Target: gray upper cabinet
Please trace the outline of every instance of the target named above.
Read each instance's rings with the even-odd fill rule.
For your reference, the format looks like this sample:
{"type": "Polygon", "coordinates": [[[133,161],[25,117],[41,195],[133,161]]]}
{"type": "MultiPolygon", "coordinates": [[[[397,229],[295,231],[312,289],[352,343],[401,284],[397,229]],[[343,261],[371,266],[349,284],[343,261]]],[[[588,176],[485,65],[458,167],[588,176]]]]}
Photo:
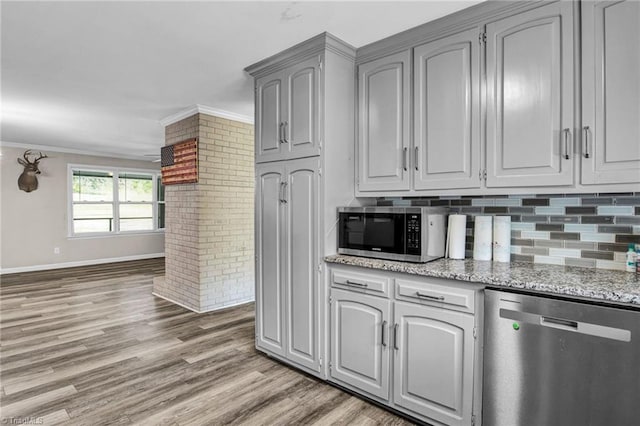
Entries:
{"type": "Polygon", "coordinates": [[[386,191],[409,190],[410,186],[409,160],[410,136],[409,132],[410,112],[410,51],[398,53],[360,65],[358,69],[358,99],[359,103],[358,136],[358,191],[386,191]]]}
{"type": "Polygon", "coordinates": [[[319,110],[320,80],[319,75],[322,56],[319,55],[300,62],[286,69],[257,79],[256,84],[256,162],[263,162],[299,158],[310,156],[319,155],[320,145],[319,126],[320,114],[319,110]]]}
{"type": "Polygon", "coordinates": [[[573,185],[574,152],[573,147],[573,107],[574,61],[573,2],[558,1],[486,25],[487,119],[487,187],[512,187],[573,185]]]}
{"type": "Polygon", "coordinates": [[[283,82],[282,73],[279,72],[256,80],[256,101],[255,105],[256,111],[256,131],[255,135],[256,141],[256,156],[257,160],[268,161],[262,159],[279,158],[283,156],[285,151],[282,136],[282,100],[283,82]]]}
{"type": "Polygon", "coordinates": [[[414,146],[413,150],[414,186],[415,190],[424,190],[480,187],[480,54],[478,39],[479,29],[475,28],[419,46],[414,49],[414,146]]]}
{"type": "Polygon", "coordinates": [[[397,324],[397,337],[394,337],[394,403],[421,415],[447,425],[467,425],[472,424],[474,366],[474,339],[473,334],[474,316],[443,309],[400,302],[394,302],[394,324],[397,324]]]}
{"type": "Polygon", "coordinates": [[[369,395],[388,401],[389,397],[389,324],[391,304],[389,300],[344,290],[332,289],[331,316],[331,362],[330,377],[342,383],[365,392],[369,395]]]}
{"type": "Polygon", "coordinates": [[[639,183],[640,177],[640,2],[629,1],[582,1],[582,99],[583,105],[582,118],[583,122],[581,155],[582,159],[581,183],[586,184],[639,183]]]}

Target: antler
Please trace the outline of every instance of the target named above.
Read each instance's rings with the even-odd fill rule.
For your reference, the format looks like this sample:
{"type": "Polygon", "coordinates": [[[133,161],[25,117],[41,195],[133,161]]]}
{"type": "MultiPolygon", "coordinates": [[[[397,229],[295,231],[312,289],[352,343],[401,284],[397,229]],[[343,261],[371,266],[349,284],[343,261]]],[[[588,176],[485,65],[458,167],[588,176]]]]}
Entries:
{"type": "Polygon", "coordinates": [[[23,155],[24,160],[28,163],[31,164],[37,164],[40,160],[44,158],[48,158],[48,156],[47,155],[43,155],[42,152],[39,152],[39,157],[34,159],[33,162],[29,160],[28,156],[33,155],[32,150],[26,150],[23,155]]]}
{"type": "Polygon", "coordinates": [[[47,158],[49,157],[45,154],[44,156],[41,151],[40,153],[39,151],[39,157],[34,160],[34,163],[38,163],[41,159],[46,158],[47,158]]]}

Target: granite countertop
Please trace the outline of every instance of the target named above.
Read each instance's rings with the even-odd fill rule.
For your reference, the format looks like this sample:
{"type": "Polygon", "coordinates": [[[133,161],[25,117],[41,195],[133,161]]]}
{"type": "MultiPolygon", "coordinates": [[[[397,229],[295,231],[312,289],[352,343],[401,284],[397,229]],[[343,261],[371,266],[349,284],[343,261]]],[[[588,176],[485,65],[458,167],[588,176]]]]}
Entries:
{"type": "Polygon", "coordinates": [[[640,308],[640,278],[634,273],[590,268],[550,265],[537,263],[521,262],[503,263],[488,261],[440,259],[423,264],[385,260],[343,255],[332,255],[325,258],[326,262],[381,270],[480,283],[492,286],[517,289],[611,302],[628,304],[640,308]]]}

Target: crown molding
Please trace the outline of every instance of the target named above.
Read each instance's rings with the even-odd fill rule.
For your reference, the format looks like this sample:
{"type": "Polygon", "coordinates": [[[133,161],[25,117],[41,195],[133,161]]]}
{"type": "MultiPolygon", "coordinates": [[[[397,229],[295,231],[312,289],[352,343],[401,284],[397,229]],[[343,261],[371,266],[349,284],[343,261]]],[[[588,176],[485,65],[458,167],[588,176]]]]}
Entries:
{"type": "Polygon", "coordinates": [[[490,22],[538,7],[556,0],[521,0],[515,1],[489,0],[472,6],[390,36],[361,47],[357,49],[356,66],[364,63],[412,48],[421,44],[445,37],[477,26],[481,27],[490,22]]]}
{"type": "Polygon", "coordinates": [[[32,150],[56,152],[61,153],[82,155],[91,156],[103,157],[151,162],[156,159],[143,156],[125,155],[114,153],[109,153],[98,151],[53,146],[30,144],[12,142],[4,141],[0,141],[0,148],[6,147],[11,148],[32,149],[32,150]]]}
{"type": "Polygon", "coordinates": [[[243,70],[255,78],[257,78],[278,71],[309,57],[320,54],[325,51],[329,51],[342,56],[352,61],[355,59],[356,49],[352,46],[327,32],[322,33],[307,40],[297,44],[281,52],[271,56],[247,67],[243,70]]]}
{"type": "Polygon", "coordinates": [[[164,118],[160,120],[160,124],[165,127],[184,119],[199,113],[245,123],[250,124],[254,124],[254,118],[228,111],[218,109],[204,105],[195,104],[179,112],[164,118]]]}

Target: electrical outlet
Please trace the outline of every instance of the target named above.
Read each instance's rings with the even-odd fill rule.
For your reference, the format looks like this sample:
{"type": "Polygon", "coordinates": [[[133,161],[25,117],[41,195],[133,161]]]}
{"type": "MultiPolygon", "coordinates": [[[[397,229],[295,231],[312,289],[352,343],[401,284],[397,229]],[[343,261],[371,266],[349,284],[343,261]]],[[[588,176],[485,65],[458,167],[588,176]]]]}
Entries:
{"type": "Polygon", "coordinates": [[[58,247],[54,247],[53,251],[55,255],[56,254],[60,254],[60,248],[58,247]]]}

